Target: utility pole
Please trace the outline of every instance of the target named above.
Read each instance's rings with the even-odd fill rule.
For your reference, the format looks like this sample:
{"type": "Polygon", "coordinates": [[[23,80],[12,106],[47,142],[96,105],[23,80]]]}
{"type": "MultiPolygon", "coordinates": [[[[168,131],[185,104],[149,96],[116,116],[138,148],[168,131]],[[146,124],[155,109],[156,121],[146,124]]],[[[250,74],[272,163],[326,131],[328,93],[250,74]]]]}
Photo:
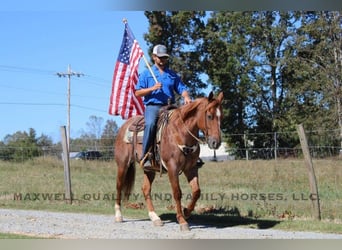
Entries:
{"type": "MultiPolygon", "coordinates": [[[[66,77],[68,78],[67,93],[67,143],[68,153],[70,150],[70,88],[71,76],[78,76],[76,77],[84,76],[84,74],[82,73],[77,72],[73,72],[70,65],[68,65],[68,71],[66,72],[58,72],[55,74],[59,77],[66,77]]],[[[68,156],[69,158],[69,155],[68,156]]]]}

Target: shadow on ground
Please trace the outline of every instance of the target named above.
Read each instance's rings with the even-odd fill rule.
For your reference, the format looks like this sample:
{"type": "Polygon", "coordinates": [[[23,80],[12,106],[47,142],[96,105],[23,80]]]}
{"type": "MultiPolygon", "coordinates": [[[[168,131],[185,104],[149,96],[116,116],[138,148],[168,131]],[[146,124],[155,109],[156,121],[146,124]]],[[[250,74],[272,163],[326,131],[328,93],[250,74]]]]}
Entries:
{"type": "MultiPolygon", "coordinates": [[[[192,214],[190,218],[187,220],[190,225],[195,226],[212,227],[221,228],[239,226],[246,226],[252,228],[263,229],[267,229],[271,228],[280,223],[280,221],[275,220],[255,219],[247,217],[243,217],[236,215],[211,214],[210,214],[192,214]]],[[[177,222],[175,213],[165,213],[160,215],[160,218],[164,221],[177,222]]]]}

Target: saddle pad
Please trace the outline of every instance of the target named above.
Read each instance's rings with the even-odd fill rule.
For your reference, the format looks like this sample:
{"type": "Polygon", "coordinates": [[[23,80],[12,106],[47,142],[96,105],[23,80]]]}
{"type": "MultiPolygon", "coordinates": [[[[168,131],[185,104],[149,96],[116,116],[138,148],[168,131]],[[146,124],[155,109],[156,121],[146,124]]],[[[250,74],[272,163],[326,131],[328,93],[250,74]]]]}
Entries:
{"type": "Polygon", "coordinates": [[[143,134],[144,126],[144,117],[142,116],[137,116],[133,118],[132,119],[125,132],[124,136],[123,141],[127,143],[132,143],[133,141],[134,132],[135,133],[137,133],[137,143],[142,143],[143,134]]]}
{"type": "MultiPolygon", "coordinates": [[[[129,130],[130,129],[126,129],[124,137],[124,141],[127,143],[132,143],[133,141],[134,132],[129,130]]],[[[143,140],[143,136],[144,132],[143,130],[137,133],[137,143],[141,144],[143,140]]]]}

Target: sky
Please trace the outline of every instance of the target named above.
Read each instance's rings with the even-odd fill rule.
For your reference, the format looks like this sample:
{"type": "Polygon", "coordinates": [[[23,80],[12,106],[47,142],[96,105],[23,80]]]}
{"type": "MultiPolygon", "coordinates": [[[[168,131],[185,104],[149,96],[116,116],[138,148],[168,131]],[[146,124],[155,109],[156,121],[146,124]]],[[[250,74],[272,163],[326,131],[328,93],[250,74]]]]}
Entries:
{"type": "MultiPolygon", "coordinates": [[[[60,126],[67,126],[67,92],[68,78],[59,78],[56,73],[67,73],[69,64],[72,71],[85,74],[79,77],[73,75],[70,80],[71,84],[70,96],[71,109],[70,118],[71,138],[77,137],[87,129],[86,123],[92,115],[101,117],[106,121],[111,118],[120,126],[124,121],[118,116],[112,116],[108,114],[109,100],[111,91],[113,71],[121,44],[124,29],[123,18],[127,19],[130,27],[148,59],[146,43],[142,35],[148,31],[148,23],[143,11],[63,11],[46,10],[42,11],[0,11],[0,28],[1,32],[0,47],[0,112],[1,116],[0,129],[0,142],[6,135],[21,131],[29,131],[29,128],[35,128],[38,137],[42,134],[49,136],[55,141],[60,141],[60,126]]],[[[140,72],[144,67],[144,61],[140,60],[140,72]]]]}

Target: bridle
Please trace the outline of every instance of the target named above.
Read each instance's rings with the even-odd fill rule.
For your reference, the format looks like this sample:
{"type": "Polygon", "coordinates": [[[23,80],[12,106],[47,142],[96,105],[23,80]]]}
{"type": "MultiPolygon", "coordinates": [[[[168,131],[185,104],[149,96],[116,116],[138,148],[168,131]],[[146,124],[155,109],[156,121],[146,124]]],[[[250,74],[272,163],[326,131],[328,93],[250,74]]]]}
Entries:
{"type": "Polygon", "coordinates": [[[207,140],[208,133],[207,120],[207,106],[209,105],[206,105],[205,108],[205,114],[204,112],[205,120],[205,131],[202,130],[202,131],[204,134],[204,136],[205,140],[202,140],[192,133],[186,125],[180,114],[179,113],[179,117],[188,134],[189,134],[198,142],[202,144],[205,144],[207,140]]]}
{"type": "MultiPolygon", "coordinates": [[[[177,145],[184,154],[186,155],[190,153],[194,153],[197,149],[200,143],[201,144],[205,144],[208,140],[208,123],[207,121],[208,117],[207,115],[208,111],[208,107],[211,102],[205,104],[204,111],[205,109],[204,116],[204,120],[205,118],[204,125],[204,129],[199,129],[203,132],[204,136],[204,140],[201,139],[192,132],[190,130],[186,124],[185,123],[179,111],[178,116],[187,133],[193,138],[197,141],[197,143],[191,146],[187,145],[182,145],[184,144],[177,143],[177,145]]],[[[170,110],[169,114],[168,112],[168,117],[171,118],[174,114],[175,113],[174,111],[176,110],[170,110]]]]}

